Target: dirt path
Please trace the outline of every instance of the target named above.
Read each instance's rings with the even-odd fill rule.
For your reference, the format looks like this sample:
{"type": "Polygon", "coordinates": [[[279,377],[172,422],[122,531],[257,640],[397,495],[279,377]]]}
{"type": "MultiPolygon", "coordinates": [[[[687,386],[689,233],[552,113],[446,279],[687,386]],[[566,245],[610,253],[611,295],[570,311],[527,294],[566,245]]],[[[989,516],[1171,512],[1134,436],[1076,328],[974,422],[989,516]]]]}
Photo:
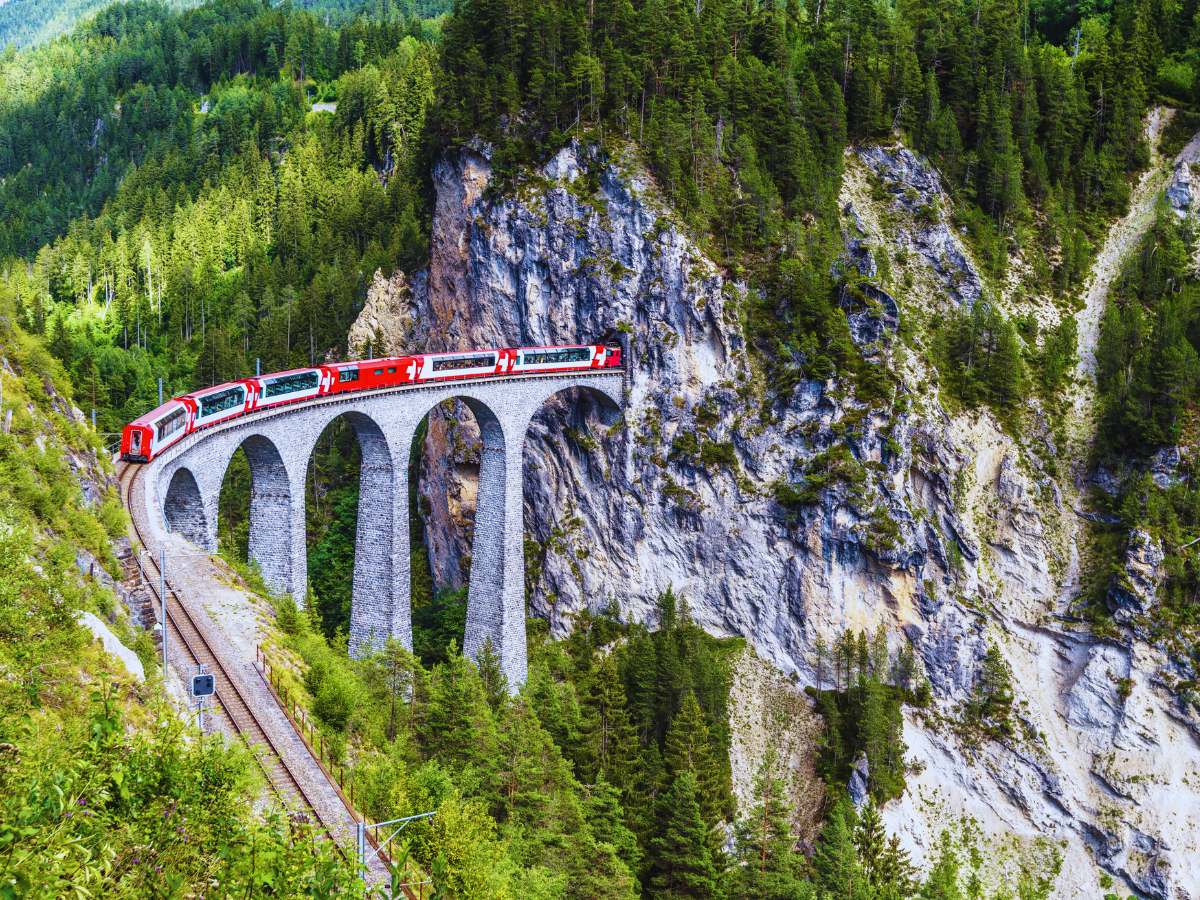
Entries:
{"type": "MultiPolygon", "coordinates": [[[[1161,156],[1157,147],[1160,136],[1174,114],[1174,110],[1157,107],[1147,117],[1146,134],[1151,144],[1151,165],[1139,178],[1133,190],[1127,215],[1112,224],[1095,259],[1086,287],[1084,309],[1075,315],[1078,325],[1078,360],[1075,373],[1076,379],[1067,416],[1066,427],[1072,446],[1065,451],[1076,478],[1062,484],[1067,502],[1076,509],[1080,508],[1082,488],[1086,483],[1086,462],[1096,434],[1096,351],[1101,323],[1111,285],[1119,277],[1122,266],[1153,221],[1158,195],[1165,186],[1174,162],[1161,156]]],[[[1078,591],[1082,568],[1079,542],[1082,519],[1074,518],[1069,544],[1070,554],[1066,575],[1059,596],[1062,609],[1066,609],[1078,591]]],[[[1200,147],[1199,133],[1178,158],[1183,157],[1193,146],[1200,147]]]]}
{"type": "MultiPolygon", "coordinates": [[[[1078,426],[1089,427],[1095,396],[1095,350],[1098,340],[1100,323],[1110,285],[1118,277],[1123,262],[1152,222],[1157,194],[1164,185],[1169,169],[1168,161],[1158,154],[1157,147],[1159,137],[1175,112],[1157,106],[1149,115],[1146,130],[1151,146],[1151,165],[1140,177],[1131,197],[1128,214],[1110,228],[1096,257],[1088,282],[1084,310],[1076,316],[1079,328],[1079,357],[1077,375],[1084,385],[1074,398],[1074,417],[1078,426]]],[[[1074,436],[1090,438],[1090,431],[1074,436]]]]}

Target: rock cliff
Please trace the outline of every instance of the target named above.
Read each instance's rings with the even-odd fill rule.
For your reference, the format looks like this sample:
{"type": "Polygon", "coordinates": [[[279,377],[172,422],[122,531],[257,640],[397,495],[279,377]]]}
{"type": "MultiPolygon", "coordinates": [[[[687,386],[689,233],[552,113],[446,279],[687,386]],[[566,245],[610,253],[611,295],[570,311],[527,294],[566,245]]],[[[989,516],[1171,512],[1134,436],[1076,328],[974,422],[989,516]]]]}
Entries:
{"type": "MultiPolygon", "coordinates": [[[[949,413],[941,403],[922,328],[901,342],[895,330],[905,315],[920,326],[932,311],[989,297],[989,290],[947,215],[949,204],[932,169],[904,148],[868,147],[848,154],[842,198],[847,263],[877,280],[851,331],[870,359],[900,375],[894,398],[871,408],[842,382],[800,379],[789,395],[769,401],[743,332],[747,288],[717,268],[677,221],[635,156],[570,146],[511,188],[491,191],[487,148],[442,157],[432,173],[437,194],[428,285],[414,301],[429,349],[620,340],[630,371],[623,419],[607,421],[589,396],[560,395],[534,420],[525,445],[527,579],[531,609],[563,633],[578,610],[616,599],[627,619],[650,620],[656,596],[671,585],[698,621],[715,634],[744,636],[779,669],[806,684],[814,682],[814,642],[885,622],[895,645],[911,640],[934,690],[931,708],[906,715],[910,790],[884,810],[888,823],[921,858],[948,825],[980,848],[984,881],[1000,888],[1025,857],[1063,855],[1062,895],[1099,894],[1102,872],[1162,900],[1200,896],[1200,786],[1187,780],[1200,766],[1200,717],[1172,688],[1195,675],[1163,650],[1132,634],[1103,640],[1063,622],[1080,570],[1081,447],[1069,448],[1035,401],[1021,414],[1026,427],[1014,437],[988,412],[949,413]],[[991,645],[1011,671],[1015,730],[975,733],[963,721],[991,645]],[[820,488],[803,503],[789,503],[787,489],[818,473],[820,488]]],[[[464,409],[432,415],[420,486],[436,574],[443,582],[463,579],[473,513],[477,433],[464,409]]],[[[1142,581],[1152,581],[1153,552],[1130,547],[1142,581]]]]}

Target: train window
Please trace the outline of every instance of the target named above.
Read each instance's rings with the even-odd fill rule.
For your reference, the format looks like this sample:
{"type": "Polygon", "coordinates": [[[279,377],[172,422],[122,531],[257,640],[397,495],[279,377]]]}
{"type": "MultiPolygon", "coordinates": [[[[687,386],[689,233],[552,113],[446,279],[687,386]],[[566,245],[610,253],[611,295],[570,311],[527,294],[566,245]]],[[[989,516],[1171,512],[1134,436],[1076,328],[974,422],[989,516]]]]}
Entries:
{"type": "Polygon", "coordinates": [[[182,428],[186,417],[184,408],[180,406],[173,411],[156,422],[155,425],[159,441],[163,441],[169,436],[182,428]]]}
{"type": "Polygon", "coordinates": [[[133,430],[130,437],[131,437],[130,447],[133,454],[140,454],[142,434],[139,430],[133,430]]]}
{"type": "Polygon", "coordinates": [[[586,347],[555,350],[539,351],[523,351],[520,364],[527,365],[586,362],[591,361],[591,349],[586,347]]]}
{"type": "Polygon", "coordinates": [[[396,367],[389,367],[387,370],[388,374],[394,374],[398,371],[396,367]]]}
{"type": "Polygon", "coordinates": [[[435,359],[433,365],[433,371],[445,371],[470,368],[490,367],[495,365],[496,358],[493,354],[483,356],[466,356],[435,359]]]}
{"type": "Polygon", "coordinates": [[[267,383],[266,396],[272,397],[300,391],[314,389],[318,384],[318,377],[316,372],[309,371],[280,377],[273,379],[267,383]]]}
{"type": "Polygon", "coordinates": [[[339,382],[342,383],[354,382],[359,380],[360,375],[358,367],[339,370],[339,382]]]}
{"type": "Polygon", "coordinates": [[[236,387],[199,398],[200,412],[200,419],[234,408],[244,402],[244,388],[236,387]]]}
{"type": "Polygon", "coordinates": [[[382,369],[375,369],[374,371],[374,375],[380,375],[384,374],[384,370],[382,369]]]}

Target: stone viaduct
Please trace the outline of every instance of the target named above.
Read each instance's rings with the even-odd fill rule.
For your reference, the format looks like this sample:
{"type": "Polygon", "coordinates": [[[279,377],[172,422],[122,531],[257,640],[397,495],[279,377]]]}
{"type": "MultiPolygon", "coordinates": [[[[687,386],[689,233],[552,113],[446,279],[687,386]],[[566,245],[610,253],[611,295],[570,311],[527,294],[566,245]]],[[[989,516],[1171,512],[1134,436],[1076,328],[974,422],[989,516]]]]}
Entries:
{"type": "Polygon", "coordinates": [[[454,397],[464,401],[476,418],[483,436],[464,650],[471,657],[490,636],[512,687],[526,678],[522,465],[524,439],[532,417],[554,395],[571,387],[591,391],[615,422],[623,393],[623,373],[619,369],[476,380],[390,388],[334,395],[251,413],[192,434],[145,466],[147,514],[208,552],[215,552],[220,489],[230,460],[239,447],[244,448],[252,475],[249,551],[267,581],[302,602],[307,590],[305,487],[309,458],[324,428],[342,415],[356,431],[362,456],[350,637],[353,656],[394,636],[412,648],[408,484],[410,446],[419,423],[433,407],[454,397]]]}

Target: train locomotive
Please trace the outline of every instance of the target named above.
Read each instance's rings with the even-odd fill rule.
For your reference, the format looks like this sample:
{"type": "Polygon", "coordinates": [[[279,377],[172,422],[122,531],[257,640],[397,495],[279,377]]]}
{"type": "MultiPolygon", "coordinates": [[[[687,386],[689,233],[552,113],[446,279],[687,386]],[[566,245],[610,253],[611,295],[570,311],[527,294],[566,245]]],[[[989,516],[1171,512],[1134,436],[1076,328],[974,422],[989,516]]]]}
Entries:
{"type": "Polygon", "coordinates": [[[171,400],[133,421],[124,428],[119,452],[123,461],[148,462],[189,434],[249,412],[333,394],[417,384],[621,367],[621,346],[596,344],[575,346],[506,348],[373,359],[329,364],[257,376],[198,390],[171,400]]]}

